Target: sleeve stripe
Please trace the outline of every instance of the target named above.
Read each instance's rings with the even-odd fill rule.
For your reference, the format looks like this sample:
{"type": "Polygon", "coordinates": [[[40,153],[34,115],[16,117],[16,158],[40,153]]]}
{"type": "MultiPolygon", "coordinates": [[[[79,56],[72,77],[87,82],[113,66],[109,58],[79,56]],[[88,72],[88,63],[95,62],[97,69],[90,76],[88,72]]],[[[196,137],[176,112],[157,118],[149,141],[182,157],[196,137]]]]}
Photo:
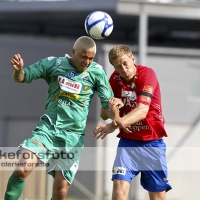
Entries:
{"type": "Polygon", "coordinates": [[[142,95],[152,98],[152,94],[151,94],[147,92],[142,91],[137,94],[142,95]]]}

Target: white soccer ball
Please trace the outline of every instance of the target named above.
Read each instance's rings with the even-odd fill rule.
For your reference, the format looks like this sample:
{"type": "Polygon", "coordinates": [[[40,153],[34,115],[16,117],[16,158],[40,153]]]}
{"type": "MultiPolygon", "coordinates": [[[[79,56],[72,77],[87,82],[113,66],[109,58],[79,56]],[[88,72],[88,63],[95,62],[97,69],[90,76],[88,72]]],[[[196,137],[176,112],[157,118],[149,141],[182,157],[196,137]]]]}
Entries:
{"type": "Polygon", "coordinates": [[[113,21],[109,14],[103,11],[94,11],[87,16],[85,20],[85,29],[88,35],[94,39],[103,39],[109,36],[111,33],[113,29],[113,21]]]}

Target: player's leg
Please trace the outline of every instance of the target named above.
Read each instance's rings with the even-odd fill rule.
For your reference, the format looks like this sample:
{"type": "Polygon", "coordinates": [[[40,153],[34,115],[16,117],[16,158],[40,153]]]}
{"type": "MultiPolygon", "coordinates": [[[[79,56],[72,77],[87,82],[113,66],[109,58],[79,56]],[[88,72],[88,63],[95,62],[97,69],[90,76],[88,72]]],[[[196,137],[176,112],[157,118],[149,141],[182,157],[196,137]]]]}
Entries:
{"type": "Polygon", "coordinates": [[[30,151],[28,150],[23,150],[17,166],[13,173],[10,177],[8,181],[6,190],[4,200],[18,200],[22,193],[24,188],[24,184],[25,180],[24,180],[33,170],[35,168],[38,161],[38,159],[36,155],[30,151]]]}
{"type": "Polygon", "coordinates": [[[129,192],[130,187],[130,183],[126,181],[122,180],[114,180],[113,183],[113,189],[112,196],[112,200],[126,200],[129,192]]]}
{"type": "Polygon", "coordinates": [[[141,150],[141,155],[145,155],[146,156],[142,158],[142,165],[141,180],[141,184],[149,193],[150,200],[166,200],[166,192],[172,189],[168,179],[168,175],[166,157],[166,146],[162,139],[159,140],[151,141],[150,141],[145,144],[141,150]]]}
{"type": "Polygon", "coordinates": [[[54,177],[53,192],[52,199],[55,200],[65,200],[71,183],[73,182],[75,175],[78,169],[80,159],[84,143],[84,135],[74,134],[76,133],[65,131],[67,130],[57,130],[56,135],[56,141],[53,141],[56,147],[54,147],[54,151],[55,157],[54,156],[50,159],[48,161],[47,173],[48,173],[54,177]]]}
{"type": "Polygon", "coordinates": [[[141,173],[141,185],[142,185],[144,189],[146,189],[149,193],[150,200],[166,200],[166,192],[171,189],[171,186],[166,178],[162,178],[167,176],[165,171],[144,171],[142,172],[141,173]]]}
{"type": "Polygon", "coordinates": [[[53,187],[53,196],[52,194],[53,198],[51,199],[56,200],[65,200],[69,189],[70,185],[63,176],[62,171],[55,171],[55,177],[53,187]]]}
{"type": "Polygon", "coordinates": [[[131,180],[138,175],[140,171],[138,170],[137,163],[138,158],[137,157],[137,148],[135,148],[135,142],[131,140],[122,138],[120,138],[120,139],[117,150],[117,154],[114,161],[112,173],[113,187],[112,200],[126,200],[129,192],[131,180]]]}
{"type": "Polygon", "coordinates": [[[149,194],[150,200],[166,200],[166,191],[161,191],[163,192],[149,192],[149,194]]]}
{"type": "Polygon", "coordinates": [[[32,152],[26,149],[23,149],[22,154],[19,160],[19,163],[16,168],[14,172],[14,173],[16,177],[25,179],[36,167],[38,162],[38,157],[32,152]]]}

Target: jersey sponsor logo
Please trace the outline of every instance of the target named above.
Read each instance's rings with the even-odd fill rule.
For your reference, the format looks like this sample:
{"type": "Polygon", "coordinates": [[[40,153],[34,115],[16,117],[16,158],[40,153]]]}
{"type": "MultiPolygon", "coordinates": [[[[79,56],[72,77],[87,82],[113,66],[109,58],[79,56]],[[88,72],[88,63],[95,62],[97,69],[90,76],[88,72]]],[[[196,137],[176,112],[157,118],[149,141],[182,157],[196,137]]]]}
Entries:
{"type": "Polygon", "coordinates": [[[88,72],[84,72],[82,78],[83,81],[86,81],[89,77],[89,73],[88,72]]]}
{"type": "Polygon", "coordinates": [[[53,56],[51,56],[47,58],[48,60],[49,61],[53,59],[54,58],[56,57],[53,56]]]}
{"type": "Polygon", "coordinates": [[[151,130],[150,126],[148,125],[139,126],[131,125],[131,128],[130,129],[135,132],[138,132],[142,130],[151,130]]]}
{"type": "Polygon", "coordinates": [[[149,103],[151,102],[151,98],[147,96],[142,95],[141,98],[141,100],[149,103]]]}
{"type": "Polygon", "coordinates": [[[136,101],[132,101],[128,98],[123,98],[121,99],[125,107],[127,107],[136,108],[137,106],[137,102],[136,101]]]}
{"type": "Polygon", "coordinates": [[[78,94],[80,93],[82,86],[82,84],[78,82],[76,82],[67,78],[62,76],[58,76],[58,81],[60,85],[61,90],[71,93],[78,94]]]}
{"type": "Polygon", "coordinates": [[[123,90],[122,88],[121,95],[123,97],[127,97],[131,100],[133,101],[137,99],[137,97],[135,91],[131,91],[123,90]]]}
{"type": "Polygon", "coordinates": [[[77,75],[76,72],[75,72],[71,70],[68,72],[68,76],[71,77],[75,77],[77,75]]]}
{"type": "Polygon", "coordinates": [[[143,130],[151,130],[150,126],[148,125],[144,125],[142,121],[143,120],[141,120],[137,122],[132,125],[131,125],[130,129],[135,132],[138,131],[136,132],[143,130]]]}
{"type": "Polygon", "coordinates": [[[153,94],[153,87],[148,85],[144,85],[143,90],[143,91],[148,93],[153,94]]]}
{"type": "Polygon", "coordinates": [[[79,95],[77,94],[70,93],[60,90],[60,96],[64,96],[68,98],[72,99],[76,101],[79,99],[79,95]]]}
{"type": "Polygon", "coordinates": [[[68,101],[60,99],[58,99],[58,103],[62,104],[66,106],[69,106],[73,108],[76,108],[76,105],[72,103],[71,103],[68,101]]]}
{"type": "Polygon", "coordinates": [[[120,174],[121,175],[125,175],[126,173],[126,169],[122,167],[115,167],[112,172],[113,175],[120,174]]]}

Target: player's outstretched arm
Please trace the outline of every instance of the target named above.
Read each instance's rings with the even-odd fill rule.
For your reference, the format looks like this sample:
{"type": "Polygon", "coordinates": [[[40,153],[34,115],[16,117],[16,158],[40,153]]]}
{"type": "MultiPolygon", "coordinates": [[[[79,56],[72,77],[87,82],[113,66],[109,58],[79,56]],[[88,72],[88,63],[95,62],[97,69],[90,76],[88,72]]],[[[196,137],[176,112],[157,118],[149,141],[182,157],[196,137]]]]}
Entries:
{"type": "Polygon", "coordinates": [[[10,62],[14,70],[12,75],[13,79],[15,82],[19,82],[19,83],[23,82],[25,78],[25,74],[23,70],[22,70],[24,66],[24,64],[23,59],[22,59],[20,54],[15,54],[11,60],[10,62]]]}
{"type": "Polygon", "coordinates": [[[94,133],[94,137],[96,137],[96,139],[100,139],[99,138],[103,139],[105,138],[107,134],[114,132],[118,127],[116,126],[112,123],[108,124],[103,124],[96,127],[93,132],[94,133]]]}

